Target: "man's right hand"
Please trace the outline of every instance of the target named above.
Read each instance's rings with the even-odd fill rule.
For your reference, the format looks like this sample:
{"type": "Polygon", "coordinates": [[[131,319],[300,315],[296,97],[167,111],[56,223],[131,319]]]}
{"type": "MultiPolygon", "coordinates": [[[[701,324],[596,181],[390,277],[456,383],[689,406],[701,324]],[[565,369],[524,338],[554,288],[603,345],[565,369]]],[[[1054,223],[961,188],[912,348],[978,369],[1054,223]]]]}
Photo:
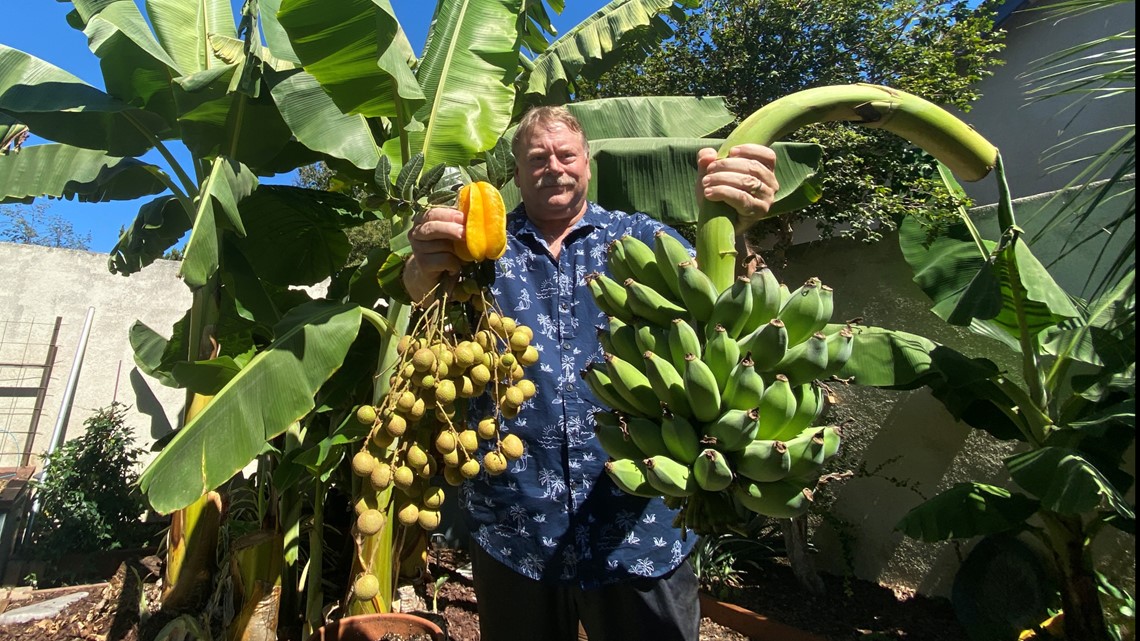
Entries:
{"type": "Polygon", "coordinates": [[[436,207],[425,212],[416,219],[408,236],[412,251],[406,262],[403,277],[404,285],[412,300],[421,301],[441,279],[444,274],[460,272],[461,262],[455,252],[455,242],[464,241],[465,214],[453,208],[436,207]]]}

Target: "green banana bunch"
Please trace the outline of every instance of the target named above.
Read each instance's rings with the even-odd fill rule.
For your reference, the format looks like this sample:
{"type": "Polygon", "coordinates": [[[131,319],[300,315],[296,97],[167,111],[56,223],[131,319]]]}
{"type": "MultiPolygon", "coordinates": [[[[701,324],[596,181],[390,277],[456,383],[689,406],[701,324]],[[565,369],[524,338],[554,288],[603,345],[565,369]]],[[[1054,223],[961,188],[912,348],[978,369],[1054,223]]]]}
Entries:
{"type": "Polygon", "coordinates": [[[715,440],[716,448],[724,452],[730,452],[744,449],[758,434],[758,413],[756,409],[746,410],[737,410],[733,409],[726,411],[711,422],[704,429],[704,435],[715,440]]]}
{"type": "Polygon", "coordinates": [[[696,480],[697,484],[701,489],[711,492],[718,492],[727,488],[732,482],[734,478],[733,471],[724,455],[715,449],[707,448],[698,454],[693,464],[692,473],[696,480]]]}
{"type": "Polygon", "coordinates": [[[645,458],[646,477],[650,485],[666,497],[676,497],[681,498],[691,496],[698,489],[695,478],[689,465],[683,464],[663,455],[658,455],[645,458]]]}
{"type": "Polygon", "coordinates": [[[792,467],[792,459],[786,444],[777,440],[753,440],[742,450],[733,453],[731,457],[732,463],[737,474],[757,482],[769,482],[781,480],[788,476],[792,467]]]}
{"type": "Polygon", "coordinates": [[[604,468],[607,474],[618,488],[631,495],[651,498],[658,495],[657,490],[648,482],[644,463],[639,460],[625,459],[616,459],[605,463],[604,468]]]}
{"type": "Polygon", "coordinates": [[[654,252],[658,269],[672,293],[672,300],[682,300],[679,285],[680,263],[693,260],[688,251],[682,243],[665,231],[661,230],[655,233],[654,252]]]}
{"type": "Polygon", "coordinates": [[[736,484],[733,491],[733,498],[750,511],[774,518],[794,518],[806,512],[814,499],[812,491],[795,482],[785,480],[768,483],[745,482],[736,484]]]}
{"type": "Polygon", "coordinates": [[[623,420],[613,412],[599,411],[593,414],[595,422],[595,433],[604,451],[614,459],[635,459],[639,461],[643,459],[645,455],[630,438],[623,420]]]}
{"type": "Polygon", "coordinates": [[[826,326],[833,314],[833,294],[831,288],[822,284],[818,278],[812,277],[790,295],[789,299],[781,308],[777,318],[783,321],[788,333],[788,343],[792,346],[797,345],[826,326]]]}

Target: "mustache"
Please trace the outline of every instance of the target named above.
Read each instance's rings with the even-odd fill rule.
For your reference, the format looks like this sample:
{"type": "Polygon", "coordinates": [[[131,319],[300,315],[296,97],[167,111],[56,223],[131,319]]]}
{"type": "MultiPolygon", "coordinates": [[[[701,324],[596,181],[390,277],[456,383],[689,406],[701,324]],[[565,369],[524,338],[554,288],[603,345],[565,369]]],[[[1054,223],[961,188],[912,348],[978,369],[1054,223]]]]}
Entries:
{"type": "Polygon", "coordinates": [[[576,180],[568,176],[563,175],[559,176],[551,175],[544,175],[536,181],[536,187],[542,188],[545,187],[572,187],[576,185],[576,180]]]}

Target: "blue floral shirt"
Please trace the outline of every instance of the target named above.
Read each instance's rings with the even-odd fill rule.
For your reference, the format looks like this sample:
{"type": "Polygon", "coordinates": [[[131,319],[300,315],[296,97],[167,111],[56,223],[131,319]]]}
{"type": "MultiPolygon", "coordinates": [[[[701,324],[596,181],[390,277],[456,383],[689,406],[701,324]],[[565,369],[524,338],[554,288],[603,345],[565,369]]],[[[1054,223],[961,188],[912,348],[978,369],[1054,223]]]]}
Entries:
{"type": "Polygon", "coordinates": [[[605,316],[594,303],[583,280],[588,273],[606,270],[607,247],[613,241],[628,233],[653,246],[655,232],[662,229],[680,239],[674,230],[645,215],[610,212],[591,202],[586,213],[565,238],[558,259],[553,258],[540,232],[530,223],[521,205],[507,216],[507,251],[497,262],[493,294],[502,311],[534,330],[534,344],[542,359],[526,371],[538,390],[515,419],[505,421],[501,431],[518,435],[526,445],[526,454],[499,477],[482,474],[461,486],[458,498],[474,540],[494,558],[524,575],[537,580],[574,584],[587,589],[635,577],[658,577],[676,568],[688,555],[697,539],[691,532],[684,541],[673,524],[675,513],[660,500],[635,497],[620,491],[603,471],[607,457],[594,434],[593,410],[602,406],[579,375],[589,362],[603,358],[597,331],[608,324],[605,316]]]}

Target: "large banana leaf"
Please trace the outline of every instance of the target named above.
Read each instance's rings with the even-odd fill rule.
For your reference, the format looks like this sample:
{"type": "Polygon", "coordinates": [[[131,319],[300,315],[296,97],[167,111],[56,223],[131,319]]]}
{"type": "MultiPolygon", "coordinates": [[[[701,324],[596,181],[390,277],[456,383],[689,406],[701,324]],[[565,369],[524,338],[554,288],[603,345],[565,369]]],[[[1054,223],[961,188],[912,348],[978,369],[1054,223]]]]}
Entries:
{"type": "Polygon", "coordinates": [[[1036,512],[1039,506],[1036,501],[1020,493],[1012,493],[1005,489],[996,486],[972,482],[963,482],[956,485],[909,511],[895,527],[908,536],[929,542],[943,541],[949,539],[965,539],[1009,530],[1021,527],[1026,519],[1036,512]]]}
{"type": "Polygon", "coordinates": [[[518,15],[522,12],[521,0],[442,0],[437,7],[417,76],[427,101],[416,113],[416,119],[425,124],[425,130],[413,138],[412,151],[423,151],[425,168],[442,164],[465,166],[480,153],[493,147],[511,121],[515,91],[513,81],[517,68],[520,43],[518,15]]]}
{"type": "Polygon", "coordinates": [[[244,238],[235,240],[235,244],[246,256],[255,273],[264,281],[283,286],[316,284],[342,268],[350,249],[349,242],[342,229],[361,224],[364,215],[354,199],[337,193],[283,186],[263,186],[240,203],[241,217],[248,233],[244,238]]]}
{"type": "MultiPolygon", "coordinates": [[[[698,150],[705,147],[717,148],[723,140],[703,138],[617,138],[592,141],[590,145],[592,178],[588,198],[609,209],[631,212],[644,212],[671,225],[693,223],[698,219],[695,187],[697,176],[696,159],[698,150]]],[[[822,150],[818,145],[802,143],[776,143],[773,147],[777,155],[777,177],[780,187],[774,209],[778,211],[788,203],[802,204],[819,194],[814,180],[822,158],[822,150]]],[[[502,188],[504,202],[510,207],[516,205],[521,198],[514,184],[502,188]]]]}
{"type": "Polygon", "coordinates": [[[163,192],[167,186],[157,177],[163,173],[158,167],[130,158],[116,158],[99,151],[51,143],[27,147],[18,152],[0,154],[0,204],[15,202],[29,202],[35,198],[44,197],[76,199],[82,202],[103,202],[115,200],[130,200],[163,192]]]}
{"type": "Polygon", "coordinates": [[[1007,243],[998,252],[998,245],[990,241],[981,241],[987,252],[983,254],[964,222],[954,223],[946,229],[933,232],[909,216],[900,226],[899,241],[904,257],[915,273],[914,280],[935,304],[931,311],[951,324],[970,325],[973,319],[989,321],[1015,338],[1020,336],[1018,313],[1012,294],[1013,279],[1017,278],[1027,297],[1022,310],[1027,329],[1032,336],[1067,319],[1081,316],[1070,300],[1020,238],[1007,243]],[[1017,273],[1011,274],[1007,266],[1011,260],[1016,263],[1017,273]]]}
{"type": "Polygon", "coordinates": [[[1018,485],[1040,498],[1042,507],[1063,514],[1080,514],[1099,509],[1107,509],[1115,512],[1125,519],[1135,520],[1134,509],[1127,500],[1082,452],[1060,447],[1046,447],[1014,455],[1006,459],[1006,466],[1013,479],[1018,485]]]}
{"type": "Polygon", "coordinates": [[[263,351],[258,354],[177,434],[148,467],[140,479],[140,484],[155,511],[168,513],[186,506],[206,492],[221,485],[261,453],[269,442],[314,408],[313,396],[325,381],[341,366],[349,347],[359,331],[361,312],[359,306],[317,301],[292,310],[276,327],[276,339],[263,351]]]}
{"type": "Polygon", "coordinates": [[[266,78],[271,88],[271,95],[284,121],[288,124],[296,139],[310,149],[343,159],[362,169],[375,169],[379,160],[379,148],[367,119],[361,115],[344,115],[313,76],[301,70],[267,74],[266,78]]]}
{"type": "Polygon", "coordinates": [[[208,69],[219,64],[209,43],[209,35],[236,37],[235,23],[230,0],[146,0],[147,15],[163,48],[176,63],[181,76],[208,69]]]}
{"type": "Polygon", "coordinates": [[[143,205],[129,227],[122,234],[110,253],[108,264],[109,271],[125,276],[137,272],[161,257],[191,229],[192,221],[180,201],[171,194],[157,198],[143,205]]]}
{"type": "Polygon", "coordinates": [[[375,117],[403,117],[417,109],[424,97],[410,67],[414,54],[388,0],[281,0],[278,20],[288,35],[294,51],[308,73],[314,76],[343,113],[375,117]]]}
{"type": "Polygon", "coordinates": [[[220,155],[214,161],[211,172],[201,189],[193,226],[179,274],[190,288],[202,287],[218,267],[219,262],[218,231],[219,226],[215,206],[219,205],[224,215],[221,226],[233,229],[240,235],[245,234],[237,204],[256,189],[257,180],[245,166],[220,155]]]}
{"type": "Polygon", "coordinates": [[[725,107],[724,97],[664,96],[606,98],[567,104],[566,108],[579,120],[587,139],[650,137],[654,138],[687,137],[700,138],[708,136],[733,123],[735,116],[725,107]]]}
{"type": "Polygon", "coordinates": [[[177,130],[176,114],[170,84],[179,73],[176,64],[154,37],[134,0],[99,1],[82,0],[74,2],[76,11],[69,17],[80,22],[77,26],[83,30],[88,39],[90,49],[100,60],[106,91],[120,100],[161,115],[172,130],[177,130]]]}
{"type": "Polygon", "coordinates": [[[163,135],[168,128],[161,116],[129,105],[85,83],[70,73],[21,51],[0,44],[0,112],[26,124],[32,132],[46,139],[89,149],[102,150],[113,156],[133,156],[142,154],[152,147],[152,135],[163,135]]]}
{"type": "Polygon", "coordinates": [[[595,78],[634,49],[652,50],[661,42],[672,35],[672,30],[659,15],[671,10],[675,4],[673,0],[613,0],[553,42],[533,62],[533,68],[521,78],[521,99],[528,104],[562,104],[568,102],[578,77],[595,78]]]}
{"type": "Polygon", "coordinates": [[[261,29],[264,36],[266,45],[272,54],[276,58],[300,65],[300,61],[293,49],[286,32],[277,18],[277,14],[280,9],[281,0],[259,0],[258,4],[261,29]]]}

